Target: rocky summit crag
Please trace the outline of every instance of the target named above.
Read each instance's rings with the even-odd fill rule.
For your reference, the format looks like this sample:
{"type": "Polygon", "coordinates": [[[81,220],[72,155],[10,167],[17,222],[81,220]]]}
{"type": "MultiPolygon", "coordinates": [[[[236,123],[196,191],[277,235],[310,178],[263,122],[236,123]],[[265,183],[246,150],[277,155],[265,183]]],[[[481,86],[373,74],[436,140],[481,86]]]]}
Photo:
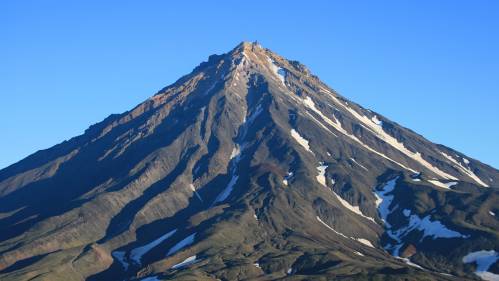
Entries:
{"type": "Polygon", "coordinates": [[[255,43],[242,43],[227,54],[211,56],[188,74],[128,112],[112,115],[75,138],[34,154],[0,171],[0,280],[328,280],[497,280],[499,272],[499,171],[450,148],[436,144],[384,117],[346,99],[323,83],[299,62],[287,60],[255,43]]]}

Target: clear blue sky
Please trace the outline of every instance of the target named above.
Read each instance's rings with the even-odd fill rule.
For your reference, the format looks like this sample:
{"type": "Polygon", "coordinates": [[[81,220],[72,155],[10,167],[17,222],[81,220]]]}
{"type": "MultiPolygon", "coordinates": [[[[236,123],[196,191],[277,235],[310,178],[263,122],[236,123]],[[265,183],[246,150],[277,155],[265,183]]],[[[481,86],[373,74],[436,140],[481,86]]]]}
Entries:
{"type": "Polygon", "coordinates": [[[430,0],[358,1],[85,1],[27,1],[7,0],[0,3],[0,168],[9,165],[38,150],[46,148],[81,133],[90,125],[100,121],[111,113],[119,113],[131,108],[192,69],[211,54],[227,52],[241,41],[257,40],[263,45],[290,59],[296,59],[305,64],[324,81],[348,98],[380,113],[425,136],[436,143],[442,143],[489,164],[499,168],[499,1],[430,0]]]}

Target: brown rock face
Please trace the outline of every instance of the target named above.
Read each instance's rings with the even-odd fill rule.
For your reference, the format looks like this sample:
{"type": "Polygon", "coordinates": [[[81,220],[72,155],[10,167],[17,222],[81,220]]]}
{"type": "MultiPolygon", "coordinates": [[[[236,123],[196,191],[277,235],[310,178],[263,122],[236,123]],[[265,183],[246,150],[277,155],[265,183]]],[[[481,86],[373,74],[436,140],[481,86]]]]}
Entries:
{"type": "Polygon", "coordinates": [[[403,249],[401,253],[401,257],[405,258],[409,258],[415,254],[416,254],[417,250],[415,246],[411,244],[409,244],[403,249]]]}

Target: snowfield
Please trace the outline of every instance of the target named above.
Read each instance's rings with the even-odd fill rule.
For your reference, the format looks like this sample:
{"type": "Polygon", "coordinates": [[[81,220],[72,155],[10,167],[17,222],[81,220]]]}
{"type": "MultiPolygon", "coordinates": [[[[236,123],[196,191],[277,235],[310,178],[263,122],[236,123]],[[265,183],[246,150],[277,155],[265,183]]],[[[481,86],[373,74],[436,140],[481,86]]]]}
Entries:
{"type": "Polygon", "coordinates": [[[463,263],[476,263],[477,267],[475,272],[481,279],[491,281],[499,281],[499,274],[495,274],[488,271],[491,266],[499,260],[499,253],[493,250],[480,250],[482,251],[471,252],[462,258],[463,263]]]}
{"type": "MultiPolygon", "coordinates": [[[[481,180],[469,167],[465,167],[455,159],[451,156],[443,152],[440,152],[444,157],[450,161],[453,165],[455,167],[463,173],[473,179],[475,182],[484,187],[489,187],[489,185],[488,185],[481,180]]],[[[469,165],[469,161],[465,164],[469,165]]]]}
{"type": "Polygon", "coordinates": [[[179,242],[171,248],[170,249],[167,254],[167,256],[169,256],[190,245],[194,242],[196,234],[197,233],[193,233],[179,242]]]}
{"type": "Polygon", "coordinates": [[[219,194],[215,200],[214,204],[218,203],[219,202],[223,202],[231,193],[235,184],[236,184],[239,177],[238,175],[233,175],[231,178],[231,179],[224,190],[219,194]]]}
{"type": "Polygon", "coordinates": [[[396,241],[396,243],[386,245],[385,249],[392,251],[392,255],[398,257],[400,248],[404,245],[403,239],[415,230],[420,231],[422,234],[420,242],[427,238],[435,239],[440,238],[468,238],[470,237],[453,230],[448,229],[443,223],[437,220],[432,220],[430,214],[422,218],[416,214],[412,214],[412,211],[408,209],[404,209],[402,212],[406,219],[403,225],[395,229],[388,221],[388,216],[394,211],[398,209],[398,206],[395,207],[391,206],[395,196],[391,194],[396,186],[397,177],[389,181],[379,190],[375,191],[377,198],[381,198],[381,201],[377,203],[378,210],[380,217],[384,223],[386,234],[392,239],[396,241]]]}
{"type": "Polygon", "coordinates": [[[292,129],[291,132],[291,136],[303,147],[308,151],[312,153],[313,153],[310,148],[309,143],[309,141],[304,138],[294,129],[292,129]]]}
{"type": "Polygon", "coordinates": [[[189,257],[184,260],[181,262],[172,266],[171,269],[177,269],[191,265],[197,262],[197,256],[195,255],[190,257],[189,257]]]}
{"type": "Polygon", "coordinates": [[[285,77],[286,73],[284,69],[275,64],[275,63],[271,58],[267,57],[267,59],[269,63],[270,68],[273,74],[276,76],[283,86],[285,86],[285,77]]]}
{"type": "Polygon", "coordinates": [[[434,239],[439,238],[469,238],[469,236],[460,233],[449,229],[438,220],[432,221],[429,214],[422,219],[416,215],[411,215],[409,218],[409,224],[407,227],[406,233],[413,229],[417,229],[423,232],[423,237],[420,239],[422,240],[427,237],[434,239]]]}
{"type": "Polygon", "coordinates": [[[375,222],[374,218],[364,215],[360,209],[360,207],[351,205],[348,201],[344,200],[343,198],[333,191],[332,191],[341,204],[342,205],[346,208],[354,213],[371,221],[374,223],[376,223],[375,222]]]}
{"type": "MultiPolygon", "coordinates": [[[[412,172],[416,172],[416,171],[396,161],[382,153],[374,149],[367,145],[361,140],[354,135],[349,133],[345,130],[340,122],[333,116],[334,121],[326,116],[316,107],[314,102],[310,97],[306,97],[302,102],[308,108],[321,117],[324,122],[352,140],[356,142],[363,147],[369,151],[374,153],[394,163],[403,168],[412,172]]],[[[331,133],[336,136],[325,124],[319,122],[321,126],[327,130],[331,133]]],[[[311,114],[309,116],[316,120],[311,114]]],[[[371,124],[373,122],[369,121],[371,124]]]]}
{"type": "MultiPolygon", "coordinates": [[[[443,178],[452,180],[456,180],[457,178],[445,172],[434,166],[422,157],[422,155],[418,152],[413,152],[408,149],[404,144],[389,134],[385,132],[382,126],[380,126],[364,115],[358,113],[353,109],[346,104],[344,104],[328,90],[321,88],[321,90],[329,94],[330,96],[335,102],[346,110],[354,117],[363,124],[369,128],[372,133],[378,138],[402,153],[424,167],[443,178]]],[[[415,171],[411,169],[413,172],[415,171]]]]}
{"type": "Polygon", "coordinates": [[[458,184],[459,183],[454,181],[450,182],[447,182],[447,183],[437,180],[433,179],[435,180],[428,180],[428,182],[429,182],[436,186],[446,189],[450,189],[454,186],[458,184]]]}
{"type": "Polygon", "coordinates": [[[394,195],[390,195],[390,194],[395,188],[398,177],[396,178],[391,180],[387,182],[381,190],[376,190],[375,193],[376,199],[377,197],[376,203],[381,220],[382,219],[386,226],[390,228],[392,226],[387,222],[387,218],[391,211],[390,209],[390,205],[391,205],[394,198],[394,195]]]}
{"type": "Polygon", "coordinates": [[[125,259],[126,252],[124,251],[114,251],[113,253],[112,251],[112,256],[119,261],[119,262],[123,267],[126,270],[124,271],[128,270],[129,264],[125,259]]]}
{"type": "Polygon", "coordinates": [[[142,256],[161,243],[176,233],[177,229],[174,229],[151,242],[143,246],[133,249],[130,254],[130,257],[133,262],[139,265],[141,264],[141,260],[142,256]]]}

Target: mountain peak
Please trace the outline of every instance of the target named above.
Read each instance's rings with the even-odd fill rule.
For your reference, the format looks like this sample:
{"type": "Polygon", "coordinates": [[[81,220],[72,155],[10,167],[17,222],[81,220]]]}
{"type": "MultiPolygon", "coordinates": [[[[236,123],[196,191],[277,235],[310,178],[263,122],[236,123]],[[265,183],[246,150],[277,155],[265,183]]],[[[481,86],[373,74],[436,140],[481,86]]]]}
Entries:
{"type": "Polygon", "coordinates": [[[250,41],[243,41],[237,45],[230,53],[237,52],[252,52],[257,50],[255,49],[263,49],[263,47],[257,42],[259,41],[248,42],[250,41]]]}
{"type": "Polygon", "coordinates": [[[280,61],[285,59],[280,56],[274,52],[261,46],[257,41],[251,42],[243,41],[228,53],[228,55],[234,58],[239,59],[243,57],[248,60],[255,59],[254,63],[261,64],[265,64],[270,61],[275,61],[276,59],[280,61]]]}
{"type": "Polygon", "coordinates": [[[181,280],[316,279],[371,279],[446,280],[470,280],[472,266],[462,266],[463,257],[498,245],[499,225],[495,216],[499,202],[499,171],[444,146],[436,144],[384,117],[338,95],[298,62],[288,60],[254,42],[243,42],[226,54],[212,56],[189,73],[130,111],[111,116],[74,139],[33,155],[0,172],[0,280],[17,280],[40,276],[39,280],[181,280]]]}

